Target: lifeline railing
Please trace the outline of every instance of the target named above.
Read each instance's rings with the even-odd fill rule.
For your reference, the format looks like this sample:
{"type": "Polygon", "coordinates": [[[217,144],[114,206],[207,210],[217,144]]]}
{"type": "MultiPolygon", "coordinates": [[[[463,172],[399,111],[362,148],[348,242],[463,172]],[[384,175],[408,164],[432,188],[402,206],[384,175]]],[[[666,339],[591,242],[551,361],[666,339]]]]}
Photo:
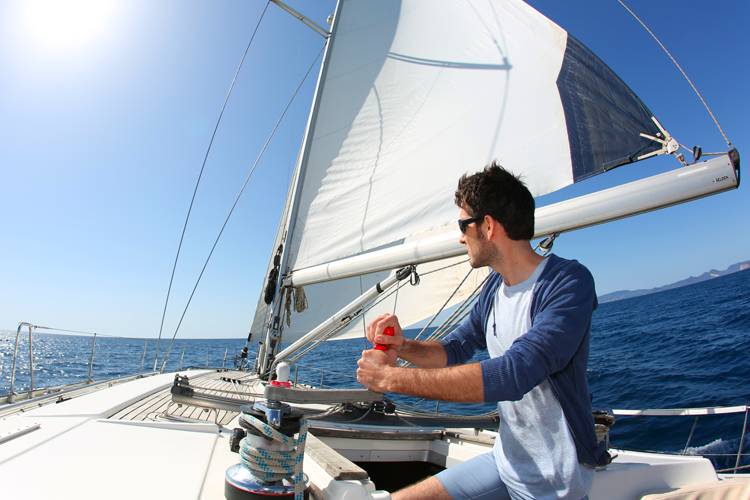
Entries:
{"type": "Polygon", "coordinates": [[[34,386],[33,354],[33,330],[36,326],[26,322],[21,322],[17,329],[12,362],[9,397],[8,402],[13,402],[15,394],[14,393],[16,363],[18,351],[18,344],[21,330],[24,326],[28,326],[29,338],[29,356],[30,378],[30,385],[29,398],[32,395],[34,386]]]}
{"type": "MultiPolygon", "coordinates": [[[[702,416],[729,414],[738,414],[745,413],[737,453],[700,453],[699,455],[705,457],[735,457],[735,467],[717,469],[716,473],[730,473],[735,474],[741,471],[750,469],[750,465],[741,465],[742,458],[750,456],[750,453],[743,453],[745,439],[747,435],[747,427],[750,416],[750,405],[745,405],[726,407],[710,407],[667,409],[617,409],[611,410],[612,414],[619,417],[669,417],[690,416],[694,417],[689,434],[681,453],[687,456],[699,420],[702,416]]],[[[318,387],[323,388],[327,386],[324,381],[326,375],[334,376],[338,385],[344,380],[350,380],[356,382],[356,376],[353,369],[348,371],[317,367],[294,362],[293,366],[294,374],[294,385],[297,385],[300,377],[300,368],[319,373],[319,380],[307,376],[310,382],[317,383],[318,387]]],[[[427,410],[399,402],[400,407],[424,412],[427,410]]],[[[441,401],[435,400],[434,414],[439,414],[441,401]]],[[[428,403],[427,399],[419,399],[416,403],[428,403]]]]}
{"type": "Polygon", "coordinates": [[[702,417],[711,415],[730,414],[737,414],[744,413],[744,418],[737,453],[698,454],[707,457],[730,457],[735,456],[736,458],[734,467],[717,469],[716,473],[730,473],[735,474],[739,471],[750,469],[750,464],[746,465],[740,465],[743,456],[750,456],[748,453],[743,454],[744,443],[747,431],[748,418],[750,414],[750,406],[746,405],[739,405],[741,406],[721,407],[684,408],[670,409],[651,409],[637,410],[613,409],[612,414],[616,416],[627,417],[667,417],[690,416],[694,417],[692,425],[686,442],[682,452],[683,456],[687,454],[699,420],[702,417]]]}
{"type": "MultiPolygon", "coordinates": [[[[33,334],[34,330],[47,330],[73,333],[83,335],[91,335],[92,341],[87,370],[87,377],[85,383],[89,384],[93,382],[93,367],[95,358],[97,334],[96,332],[91,332],[59,329],[33,324],[29,322],[21,322],[18,326],[15,338],[13,354],[11,361],[10,382],[9,391],[7,399],[7,403],[13,403],[18,393],[15,392],[16,373],[19,345],[22,330],[25,326],[28,332],[29,344],[29,374],[30,384],[27,393],[29,399],[33,397],[35,389],[37,389],[35,382],[34,355],[34,347],[33,334]]],[[[141,359],[141,371],[143,371],[147,346],[147,339],[144,343],[144,350],[141,359]]]]}
{"type": "MultiPolygon", "coordinates": [[[[38,391],[52,389],[52,387],[37,387],[35,377],[34,344],[34,331],[39,330],[45,330],[91,336],[91,347],[88,357],[86,381],[70,383],[59,387],[76,386],[82,384],[91,384],[94,380],[94,367],[97,345],[97,338],[130,338],[128,337],[115,337],[93,332],[55,328],[39,325],[28,322],[20,322],[16,332],[14,347],[11,361],[9,391],[6,395],[0,394],[0,402],[13,403],[20,395],[25,393],[27,399],[33,398],[38,391]],[[29,347],[28,351],[29,383],[28,391],[16,392],[16,377],[21,336],[23,329],[27,329],[29,347]]],[[[146,357],[149,339],[144,339],[143,350],[140,359],[140,368],[137,373],[144,373],[146,357]]],[[[179,360],[178,370],[183,370],[185,351],[183,347],[179,360]]],[[[221,368],[226,368],[228,356],[228,348],[225,348],[221,368]]],[[[206,351],[206,367],[210,366],[209,352],[206,351]]],[[[0,380],[2,380],[4,366],[0,365],[0,380]]],[[[55,389],[60,388],[55,385],[55,389]]]]}

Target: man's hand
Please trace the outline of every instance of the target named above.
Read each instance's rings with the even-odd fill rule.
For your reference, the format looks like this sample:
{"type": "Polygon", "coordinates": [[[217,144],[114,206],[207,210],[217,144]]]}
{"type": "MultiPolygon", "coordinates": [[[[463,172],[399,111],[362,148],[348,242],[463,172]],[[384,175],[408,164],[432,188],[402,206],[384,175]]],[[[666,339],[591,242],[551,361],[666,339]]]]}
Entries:
{"type": "Polygon", "coordinates": [[[357,376],[357,380],[368,389],[378,392],[387,392],[388,388],[388,375],[393,366],[390,363],[388,352],[395,352],[394,348],[386,352],[373,349],[362,352],[362,355],[358,362],[357,376]]]}
{"type": "Polygon", "coordinates": [[[390,314],[385,314],[380,316],[370,323],[367,328],[367,340],[373,344],[382,344],[390,347],[387,352],[392,354],[393,360],[391,364],[395,363],[396,355],[405,342],[402,329],[399,324],[397,316],[390,314]],[[394,335],[384,335],[384,329],[391,326],[394,330],[394,335]]]}

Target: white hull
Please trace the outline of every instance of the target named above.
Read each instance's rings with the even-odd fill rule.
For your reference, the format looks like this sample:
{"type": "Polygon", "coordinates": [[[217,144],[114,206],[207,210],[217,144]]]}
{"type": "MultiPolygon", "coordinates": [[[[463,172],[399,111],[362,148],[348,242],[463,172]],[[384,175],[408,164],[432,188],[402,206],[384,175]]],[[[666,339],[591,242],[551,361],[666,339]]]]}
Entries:
{"type": "MultiPolygon", "coordinates": [[[[0,408],[0,488],[3,499],[151,499],[184,499],[219,500],[224,498],[224,472],[240,460],[229,448],[231,429],[239,426],[236,413],[172,404],[169,392],[175,373],[150,376],[109,386],[100,384],[88,393],[54,404],[55,399],[48,398],[45,402],[23,402],[0,408]]],[[[440,467],[450,467],[490,450],[495,435],[485,430],[477,434],[471,429],[401,428],[400,438],[397,429],[351,424],[330,424],[326,432],[319,430],[320,438],[311,437],[303,463],[314,493],[325,498],[389,498],[389,492],[381,490],[352,462],[429,462],[440,467]],[[355,479],[336,480],[336,475],[355,479]],[[336,429],[346,430],[336,437],[336,429]]],[[[606,468],[596,472],[590,499],[629,499],[698,484],[723,485],[708,460],[700,457],[654,454],[612,450],[618,457],[606,468]]],[[[209,394],[225,394],[216,371],[192,370],[185,373],[209,394]]],[[[262,393],[261,385],[255,380],[235,386],[234,396],[252,400],[251,392],[262,393]]],[[[750,489],[750,480],[744,479],[744,485],[750,489]]]]}

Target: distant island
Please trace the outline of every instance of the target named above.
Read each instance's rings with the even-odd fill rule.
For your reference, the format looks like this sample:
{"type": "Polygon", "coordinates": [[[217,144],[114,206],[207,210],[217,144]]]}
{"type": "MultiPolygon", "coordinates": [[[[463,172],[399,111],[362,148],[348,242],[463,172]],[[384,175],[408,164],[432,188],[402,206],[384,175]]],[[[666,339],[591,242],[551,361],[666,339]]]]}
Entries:
{"type": "Polygon", "coordinates": [[[691,277],[666,285],[649,289],[627,290],[621,290],[605,294],[598,297],[599,303],[611,302],[628,298],[640,296],[672,289],[678,288],[696,283],[705,281],[722,276],[745,270],[750,268],[750,261],[745,261],[733,264],[723,271],[713,269],[698,276],[691,277]]]}

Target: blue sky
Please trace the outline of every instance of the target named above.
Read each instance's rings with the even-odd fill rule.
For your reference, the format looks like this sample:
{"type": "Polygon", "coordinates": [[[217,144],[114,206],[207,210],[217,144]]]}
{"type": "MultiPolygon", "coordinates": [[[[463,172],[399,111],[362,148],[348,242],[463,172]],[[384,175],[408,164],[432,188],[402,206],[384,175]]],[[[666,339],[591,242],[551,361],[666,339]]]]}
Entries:
{"type": "MultiPolygon", "coordinates": [[[[148,1],[96,2],[80,10],[33,9],[34,2],[0,0],[0,173],[0,231],[0,329],[14,329],[19,321],[111,334],[153,337],[157,334],[171,267],[190,197],[217,116],[232,77],[264,3],[247,0],[204,2],[148,1]]],[[[321,38],[272,5],[251,50],[210,155],[185,240],[164,333],[170,337],[211,244],[249,168],[297,83],[322,46],[321,38]]],[[[747,186],[738,190],[669,209],[563,235],[554,246],[557,254],[578,259],[592,269],[600,294],[619,289],[652,287],[750,258],[747,186]]],[[[215,253],[183,325],[180,337],[243,337],[250,325],[315,83],[310,78],[296,100],[243,197],[215,253]]],[[[616,2],[539,1],[531,3],[589,46],[631,86],[675,137],[687,145],[700,144],[707,152],[726,149],[722,139],[689,88],[656,45],[616,2]]],[[[750,16],[747,2],[719,1],[700,6],[695,2],[631,0],[632,6],[659,34],[703,92],[740,153],[746,153],[750,43],[743,33],[750,16]]],[[[667,158],[626,167],[543,198],[548,203],[673,168],[677,162],[667,158]]],[[[288,2],[322,23],[335,6],[333,1],[288,2]]]]}

